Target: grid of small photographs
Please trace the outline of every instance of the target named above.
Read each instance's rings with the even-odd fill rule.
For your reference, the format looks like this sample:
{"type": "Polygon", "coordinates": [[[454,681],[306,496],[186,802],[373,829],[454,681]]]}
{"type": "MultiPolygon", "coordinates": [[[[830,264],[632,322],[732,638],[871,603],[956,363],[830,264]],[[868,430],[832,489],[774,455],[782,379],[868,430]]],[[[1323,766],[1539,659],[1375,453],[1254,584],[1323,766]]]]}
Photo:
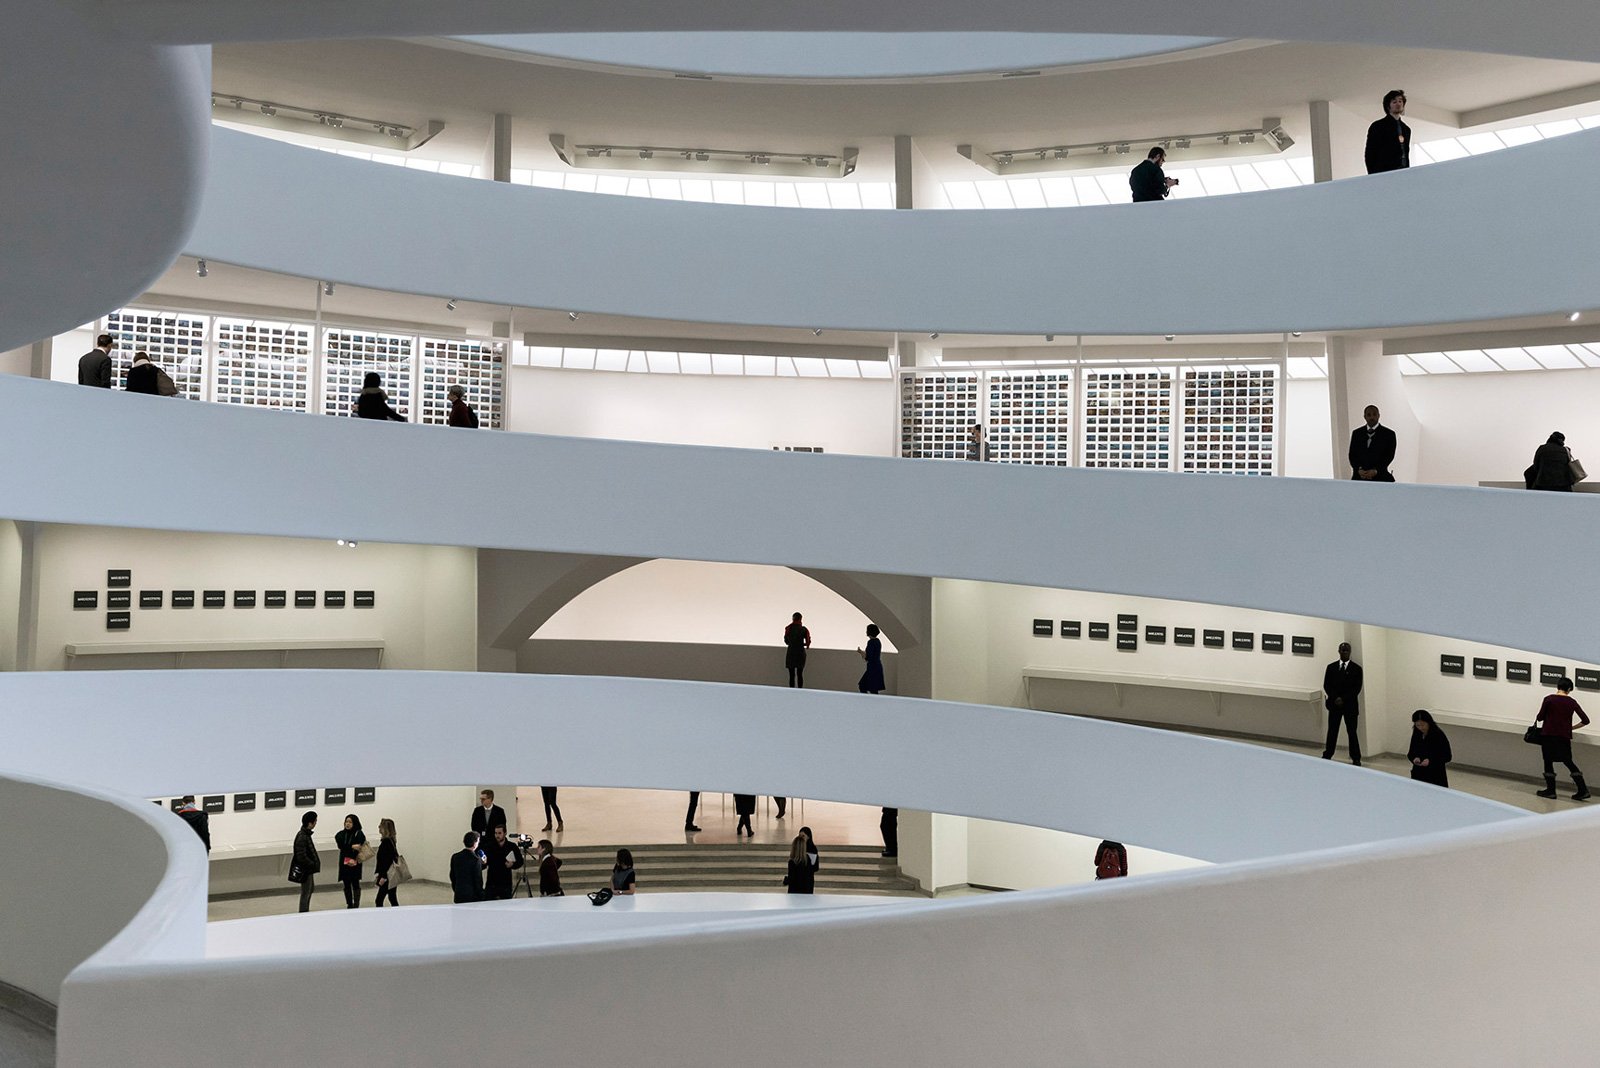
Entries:
{"type": "Polygon", "coordinates": [[[294,411],[307,411],[309,403],[310,381],[310,356],[313,328],[310,324],[223,318],[216,320],[216,335],[214,399],[219,402],[294,411]]]}
{"type": "Polygon", "coordinates": [[[988,410],[987,439],[992,460],[1019,464],[1066,465],[1070,463],[1070,393],[1071,371],[1048,371],[1044,372],[989,372],[987,376],[988,410]]]}
{"type": "Polygon", "coordinates": [[[412,398],[412,374],[414,337],[364,331],[328,330],[326,334],[324,377],[324,414],[353,417],[365,374],[369,372],[379,373],[389,404],[402,415],[409,416],[412,398]]]}
{"type": "Polygon", "coordinates": [[[906,375],[902,377],[902,407],[901,452],[902,457],[966,460],[971,425],[979,421],[980,377],[977,373],[955,374],[906,375]]]}
{"type": "Polygon", "coordinates": [[[426,338],[421,339],[422,357],[422,420],[425,424],[447,424],[450,407],[447,392],[451,385],[459,384],[465,390],[464,401],[477,414],[481,429],[500,429],[502,425],[505,352],[504,342],[426,338]]]}
{"type": "Polygon", "coordinates": [[[1183,376],[1184,425],[1181,458],[1183,472],[1273,475],[1275,468],[1277,368],[1255,369],[1186,369],[1183,376]]]}
{"type": "Polygon", "coordinates": [[[113,388],[122,389],[136,352],[142,350],[171,377],[180,395],[189,399],[203,399],[205,378],[204,344],[208,327],[208,317],[136,308],[124,308],[107,314],[105,332],[118,339],[113,352],[113,388]]]}
{"type": "Polygon", "coordinates": [[[1084,386],[1083,467],[1171,470],[1171,461],[1173,373],[1169,368],[1138,370],[1114,368],[1089,369],[1084,386]]]}

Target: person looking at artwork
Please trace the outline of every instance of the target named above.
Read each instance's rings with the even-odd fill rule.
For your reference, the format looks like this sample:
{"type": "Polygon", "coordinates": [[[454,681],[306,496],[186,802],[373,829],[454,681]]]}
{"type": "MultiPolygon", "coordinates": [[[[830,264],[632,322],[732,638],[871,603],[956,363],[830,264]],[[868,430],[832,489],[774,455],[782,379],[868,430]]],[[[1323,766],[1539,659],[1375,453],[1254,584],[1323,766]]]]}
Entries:
{"type": "Polygon", "coordinates": [[[1351,480],[1394,482],[1395,478],[1388,469],[1395,456],[1398,441],[1393,430],[1380,424],[1380,410],[1375,405],[1368,405],[1363,412],[1365,424],[1352,431],[1348,457],[1352,472],[1351,480]]]}
{"type": "Polygon", "coordinates": [[[811,637],[808,629],[803,625],[801,612],[794,612],[791,623],[785,627],[783,638],[786,648],[785,665],[788,672],[789,688],[804,688],[803,674],[807,658],[807,651],[811,645],[811,637]]]}
{"type": "Polygon", "coordinates": [[[858,681],[858,688],[861,693],[880,694],[885,687],[884,673],[882,662],[882,644],[879,638],[879,628],[874,624],[868,624],[866,629],[867,643],[865,649],[858,647],[857,651],[866,663],[865,671],[858,681]]]}
{"type": "Polygon", "coordinates": [[[1373,122],[1368,129],[1364,157],[1368,174],[1374,174],[1409,168],[1410,127],[1402,120],[1406,105],[1406,97],[1403,90],[1390,90],[1383,98],[1384,116],[1373,122]]]}
{"type": "Polygon", "coordinates": [[[1526,488],[1534,490],[1571,492],[1576,480],[1572,468],[1573,459],[1570,449],[1566,447],[1564,434],[1558,431],[1552,433],[1544,444],[1537,449],[1531,465],[1524,471],[1526,488]]]}
{"type": "Polygon", "coordinates": [[[340,858],[339,874],[347,909],[359,908],[360,885],[363,873],[363,860],[362,847],[366,845],[366,839],[358,816],[350,814],[345,817],[343,828],[334,835],[340,858]]]}
{"type": "Polygon", "coordinates": [[[447,392],[450,407],[447,424],[451,427],[479,429],[479,419],[474,410],[464,402],[465,390],[458,384],[452,384],[447,392]]]}
{"type": "Polygon", "coordinates": [[[392,872],[399,857],[397,845],[395,824],[392,819],[384,818],[379,821],[380,842],[376,852],[375,865],[375,883],[377,890],[374,907],[382,907],[386,897],[391,906],[398,907],[396,887],[392,880],[392,872]]]}
{"type": "Polygon", "coordinates": [[[126,392],[150,395],[160,395],[158,368],[151,362],[147,352],[140,350],[135,353],[134,361],[124,376],[124,388],[126,392]]]}
{"type": "Polygon", "coordinates": [[[212,847],[209,831],[209,816],[196,805],[195,795],[185,795],[182,799],[179,808],[175,810],[177,815],[184,820],[203,842],[208,853],[212,847]]]}
{"type": "Polygon", "coordinates": [[[112,389],[113,365],[110,353],[116,346],[116,339],[110,334],[103,333],[97,336],[95,347],[81,357],[78,366],[78,384],[87,386],[112,389]]]}
{"type": "Polygon", "coordinates": [[[1451,748],[1447,737],[1428,711],[1419,709],[1414,712],[1411,717],[1413,728],[1407,756],[1411,766],[1411,779],[1448,788],[1446,766],[1452,759],[1451,748]]]}
{"type": "Polygon", "coordinates": [[[1574,685],[1570,678],[1563,676],[1557,682],[1557,693],[1545,696],[1534,722],[1541,727],[1539,738],[1543,757],[1545,789],[1536,792],[1537,796],[1549,799],[1556,798],[1554,763],[1561,762],[1571,775],[1575,788],[1572,800],[1584,801],[1590,798],[1583,775],[1572,759],[1572,738],[1575,730],[1590,723],[1589,717],[1570,695],[1574,685]],[[1580,723],[1574,725],[1573,719],[1576,715],[1580,723]]]}
{"type": "Polygon", "coordinates": [[[1168,197],[1172,188],[1180,183],[1178,179],[1166,177],[1163,168],[1166,156],[1165,147],[1157,146],[1150,149],[1145,160],[1138,164],[1130,173],[1129,181],[1133,202],[1158,202],[1168,197]]]}
{"type": "Polygon", "coordinates": [[[356,407],[356,416],[363,419],[408,422],[407,418],[388,405],[386,394],[381,385],[381,376],[376,372],[367,372],[364,376],[363,387],[358,396],[356,407]]]}
{"type": "Polygon", "coordinates": [[[453,902],[459,904],[484,900],[484,860],[478,855],[479,833],[469,830],[463,837],[463,849],[452,856],[450,866],[450,880],[453,892],[453,902]]]}
{"type": "Polygon", "coordinates": [[[972,423],[969,429],[969,438],[967,448],[967,461],[974,461],[987,462],[991,460],[991,449],[984,437],[984,429],[982,423],[972,423]]]}

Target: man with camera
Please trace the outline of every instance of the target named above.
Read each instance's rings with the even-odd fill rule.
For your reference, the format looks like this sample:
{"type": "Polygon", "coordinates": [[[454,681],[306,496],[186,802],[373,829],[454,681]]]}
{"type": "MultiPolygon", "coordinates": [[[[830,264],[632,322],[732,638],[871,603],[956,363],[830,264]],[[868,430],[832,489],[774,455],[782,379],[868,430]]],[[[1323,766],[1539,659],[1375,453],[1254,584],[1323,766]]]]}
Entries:
{"type": "Polygon", "coordinates": [[[507,900],[513,896],[514,884],[512,872],[523,866],[523,855],[518,846],[508,838],[504,824],[496,824],[491,837],[484,840],[481,847],[484,855],[485,890],[484,895],[485,900],[507,900]]]}
{"type": "Polygon", "coordinates": [[[1131,170],[1129,181],[1133,202],[1148,202],[1164,200],[1169,194],[1171,189],[1179,183],[1178,179],[1165,177],[1163,167],[1166,155],[1165,148],[1159,145],[1150,149],[1146,159],[1131,170]]]}

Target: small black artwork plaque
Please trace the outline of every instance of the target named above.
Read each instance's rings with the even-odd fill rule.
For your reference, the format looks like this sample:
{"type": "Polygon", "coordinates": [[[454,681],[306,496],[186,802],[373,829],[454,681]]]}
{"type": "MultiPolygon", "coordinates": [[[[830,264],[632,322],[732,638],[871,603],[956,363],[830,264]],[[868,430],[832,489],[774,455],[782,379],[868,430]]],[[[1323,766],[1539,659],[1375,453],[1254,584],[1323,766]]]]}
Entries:
{"type": "Polygon", "coordinates": [[[316,590],[296,590],[294,596],[294,606],[297,608],[315,608],[317,601],[316,590]]]}
{"type": "Polygon", "coordinates": [[[1532,682],[1532,666],[1530,662],[1508,661],[1505,665],[1505,677],[1508,682],[1532,682]]]}
{"type": "Polygon", "coordinates": [[[1148,644],[1165,644],[1167,640],[1167,628],[1164,626],[1146,625],[1144,629],[1145,642],[1148,644]]]}
{"type": "Polygon", "coordinates": [[[1575,669],[1573,678],[1577,689],[1586,690],[1600,690],[1600,672],[1589,669],[1575,669]]]}
{"type": "Polygon", "coordinates": [[[168,803],[171,811],[175,812],[181,808],[183,804],[182,798],[172,798],[168,803]]]}
{"type": "Polygon", "coordinates": [[[1118,632],[1116,640],[1116,648],[1120,651],[1136,651],[1138,647],[1138,635],[1135,633],[1122,633],[1118,632]]]}
{"type": "Polygon", "coordinates": [[[1054,633],[1054,628],[1053,621],[1049,619],[1041,619],[1035,618],[1032,622],[1032,632],[1033,636],[1051,637],[1054,633]]]}
{"type": "Polygon", "coordinates": [[[202,595],[202,604],[204,608],[211,609],[215,608],[219,609],[226,607],[226,590],[205,590],[202,595]]]}
{"type": "Polygon", "coordinates": [[[1173,644],[1183,646],[1191,646],[1195,645],[1196,636],[1194,628],[1184,627],[1173,627],[1173,644]]]}
{"type": "Polygon", "coordinates": [[[99,593],[95,589],[85,591],[75,591],[73,597],[73,608],[78,610],[85,609],[97,609],[99,605],[99,593]]]}
{"type": "Polygon", "coordinates": [[[107,607],[113,609],[125,609],[131,607],[131,591],[123,588],[118,590],[108,590],[107,595],[107,607]]]}
{"type": "Polygon", "coordinates": [[[1242,632],[1234,631],[1231,636],[1231,645],[1234,650],[1253,651],[1255,643],[1255,637],[1253,632],[1242,632]]]}
{"type": "Polygon", "coordinates": [[[131,586],[131,569],[112,569],[107,571],[107,586],[114,588],[125,588],[131,586]]]}
{"type": "Polygon", "coordinates": [[[1565,674],[1565,665],[1558,665],[1540,664],[1540,680],[1541,684],[1554,687],[1565,674]]]}
{"type": "Polygon", "coordinates": [[[353,607],[358,608],[371,608],[375,607],[375,591],[369,590],[357,590],[353,592],[353,607]]]}
{"type": "Polygon", "coordinates": [[[253,811],[256,809],[257,797],[256,793],[241,793],[233,795],[233,812],[253,811]]]}
{"type": "Polygon", "coordinates": [[[324,791],[324,803],[328,805],[336,805],[345,803],[347,792],[346,788],[326,788],[324,791]]]}
{"type": "Polygon", "coordinates": [[[139,594],[139,608],[144,609],[161,609],[164,602],[164,590],[141,590],[139,594]]]}
{"type": "Polygon", "coordinates": [[[1465,672],[1464,658],[1460,655],[1448,654],[1441,654],[1440,661],[1440,668],[1441,674],[1448,675],[1463,676],[1465,672]]]}
{"type": "Polygon", "coordinates": [[[264,592],[264,606],[267,608],[282,608],[287,606],[287,591],[283,590],[268,590],[264,592]]]}
{"type": "Polygon", "coordinates": [[[1280,653],[1284,652],[1284,635],[1262,633],[1261,638],[1261,648],[1263,652],[1280,653]]]}
{"type": "Polygon", "coordinates": [[[233,594],[233,608],[255,608],[257,601],[257,592],[253,590],[235,590],[233,594]]]}
{"type": "Polygon", "coordinates": [[[314,807],[317,803],[317,791],[314,789],[296,789],[294,792],[294,801],[295,807],[314,807]]]}
{"type": "Polygon", "coordinates": [[[1124,614],[1118,614],[1117,619],[1117,629],[1119,633],[1137,633],[1138,627],[1138,619],[1137,615],[1124,614]]]}
{"type": "Polygon", "coordinates": [[[1315,654],[1315,641],[1313,637],[1307,636],[1292,636],[1291,650],[1294,655],[1303,655],[1310,656],[1315,654]]]}
{"type": "Polygon", "coordinates": [[[225,795],[205,795],[202,800],[202,807],[204,812],[209,813],[221,813],[225,811],[225,795]]]}
{"type": "Polygon", "coordinates": [[[1204,646],[1208,648],[1220,648],[1224,646],[1224,631],[1220,630],[1204,629],[1202,638],[1204,646]]]}
{"type": "Polygon", "coordinates": [[[1073,620],[1062,620],[1060,623],[1060,636],[1064,638],[1080,639],[1082,635],[1082,628],[1081,621],[1073,620]]]}
{"type": "Polygon", "coordinates": [[[346,595],[344,591],[324,591],[323,600],[323,606],[326,608],[341,608],[345,607],[346,595]]]}
{"type": "Polygon", "coordinates": [[[175,609],[183,608],[185,609],[194,607],[195,601],[195,590],[190,590],[172,590],[171,606],[175,609]]]}
{"type": "Polygon", "coordinates": [[[287,791],[267,791],[264,796],[264,807],[267,809],[281,809],[287,807],[287,791]]]}
{"type": "Polygon", "coordinates": [[[374,803],[376,799],[376,787],[358,787],[354,789],[354,803],[359,804],[367,804],[374,803]]]}
{"type": "Polygon", "coordinates": [[[111,631],[121,631],[131,629],[131,613],[127,611],[106,612],[106,630],[111,631]]]}
{"type": "Polygon", "coordinates": [[[1106,622],[1090,622],[1089,627],[1089,637],[1093,640],[1107,640],[1110,636],[1110,624],[1106,622]]]}
{"type": "Polygon", "coordinates": [[[1475,678],[1490,679],[1498,679],[1498,663],[1497,659],[1474,657],[1472,663],[1472,673],[1475,678]]]}

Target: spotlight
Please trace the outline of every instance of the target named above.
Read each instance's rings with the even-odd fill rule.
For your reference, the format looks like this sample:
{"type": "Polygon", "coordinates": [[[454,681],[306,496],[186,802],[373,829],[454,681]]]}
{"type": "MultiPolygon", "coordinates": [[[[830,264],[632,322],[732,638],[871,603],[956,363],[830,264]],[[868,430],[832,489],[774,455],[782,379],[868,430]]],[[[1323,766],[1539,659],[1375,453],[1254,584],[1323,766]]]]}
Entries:
{"type": "Polygon", "coordinates": [[[1164,337],[1165,341],[1170,342],[1174,341],[1175,335],[1171,334],[1165,334],[1164,337]]]}
{"type": "Polygon", "coordinates": [[[594,158],[601,156],[601,150],[597,148],[590,148],[586,150],[587,157],[594,158]]]}
{"type": "Polygon", "coordinates": [[[576,322],[580,318],[580,314],[574,311],[570,311],[566,314],[570,321],[576,322]]]}
{"type": "Polygon", "coordinates": [[[1290,336],[1298,338],[1302,336],[1302,331],[1292,331],[1290,336]]]}
{"type": "Polygon", "coordinates": [[[1239,139],[1241,144],[1254,144],[1256,134],[1253,133],[1242,133],[1239,139]]]}
{"type": "Polygon", "coordinates": [[[259,106],[261,114],[268,117],[274,117],[277,113],[277,108],[269,104],[263,104],[259,106]]]}
{"type": "Polygon", "coordinates": [[[820,167],[825,167],[829,166],[829,161],[827,157],[817,157],[814,161],[815,166],[820,167]]]}
{"type": "Polygon", "coordinates": [[[323,286],[323,292],[324,296],[332,296],[336,285],[330,281],[324,281],[323,286]]]}
{"type": "Polygon", "coordinates": [[[1064,148],[1055,149],[1054,158],[1058,160],[1062,160],[1067,158],[1069,154],[1068,149],[1064,148]]]}
{"type": "Polygon", "coordinates": [[[1116,144],[1116,152],[1119,154],[1127,154],[1130,150],[1130,144],[1126,142],[1116,144]]]}
{"type": "Polygon", "coordinates": [[[646,148],[640,149],[638,155],[641,160],[648,160],[654,157],[653,150],[646,148]]]}
{"type": "Polygon", "coordinates": [[[1578,322],[1582,314],[1578,311],[1575,311],[1569,314],[1568,319],[1569,322],[1578,322]]]}
{"type": "Polygon", "coordinates": [[[1036,150],[1036,155],[1039,160],[1045,160],[1047,156],[1047,150],[1043,149],[1036,150]]]}
{"type": "Polygon", "coordinates": [[[1284,151],[1295,144],[1295,140],[1285,132],[1281,125],[1276,125],[1266,131],[1265,136],[1273,142],[1279,151],[1284,151]]]}
{"type": "Polygon", "coordinates": [[[1175,141],[1175,147],[1179,149],[1187,149],[1191,147],[1191,139],[1184,137],[1186,138],[1180,138],[1175,141]]]}
{"type": "Polygon", "coordinates": [[[196,273],[197,277],[204,278],[208,276],[208,267],[207,262],[203,257],[197,261],[196,273]]]}
{"type": "Polygon", "coordinates": [[[1000,165],[1010,165],[1013,161],[1013,154],[1008,152],[998,154],[997,161],[1000,165]]]}
{"type": "Polygon", "coordinates": [[[824,331],[821,328],[815,328],[812,330],[813,336],[820,337],[824,331]]]}
{"type": "Polygon", "coordinates": [[[342,128],[344,121],[342,117],[336,116],[327,116],[325,121],[328,126],[335,129],[342,128]]]}
{"type": "Polygon", "coordinates": [[[449,298],[446,303],[446,308],[448,311],[452,311],[456,310],[457,303],[454,298],[449,298]]]}
{"type": "Polygon", "coordinates": [[[1051,334],[1045,334],[1044,338],[1046,342],[1053,342],[1055,339],[1055,335],[1051,334]]]}
{"type": "Polygon", "coordinates": [[[704,162],[709,160],[710,157],[708,152],[702,150],[695,152],[694,157],[696,161],[704,162]]]}
{"type": "Polygon", "coordinates": [[[1103,144],[1098,147],[1098,151],[1102,154],[1109,154],[1111,147],[1109,144],[1103,144]]]}
{"type": "Polygon", "coordinates": [[[930,340],[936,340],[941,336],[939,332],[936,331],[929,334],[930,340]]]}
{"type": "Polygon", "coordinates": [[[1227,134],[1222,134],[1218,139],[1222,145],[1227,145],[1230,143],[1231,135],[1227,134]]]}
{"type": "Polygon", "coordinates": [[[358,541],[351,539],[344,539],[342,538],[337,540],[336,544],[340,547],[355,549],[358,545],[358,541]]]}

